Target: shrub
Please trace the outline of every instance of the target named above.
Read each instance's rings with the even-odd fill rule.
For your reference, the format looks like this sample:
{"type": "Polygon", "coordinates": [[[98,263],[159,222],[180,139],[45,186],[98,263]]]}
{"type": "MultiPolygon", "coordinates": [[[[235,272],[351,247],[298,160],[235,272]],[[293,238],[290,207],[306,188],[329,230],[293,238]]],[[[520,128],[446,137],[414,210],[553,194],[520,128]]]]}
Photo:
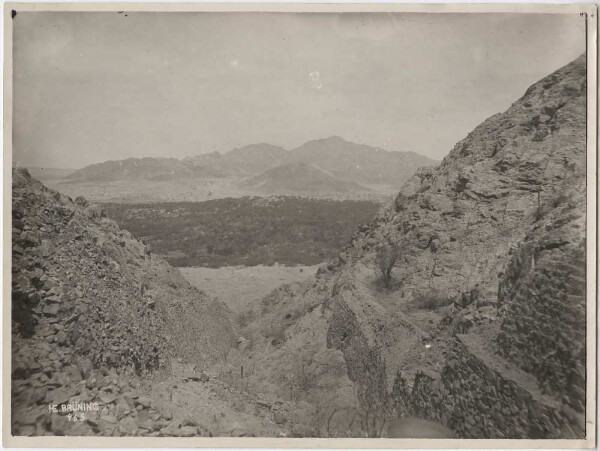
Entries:
{"type": "Polygon", "coordinates": [[[311,390],[319,388],[318,381],[318,377],[316,371],[317,368],[311,368],[313,365],[313,361],[311,357],[310,359],[304,359],[296,363],[290,372],[281,375],[283,381],[289,390],[290,398],[296,401],[306,398],[311,390]]]}
{"type": "Polygon", "coordinates": [[[285,335],[285,326],[282,324],[275,324],[274,322],[270,322],[262,329],[263,336],[268,339],[271,339],[271,344],[276,345],[284,342],[286,338],[285,335]]]}
{"type": "Polygon", "coordinates": [[[244,312],[244,311],[239,313],[237,317],[237,321],[238,325],[242,328],[245,328],[248,324],[252,322],[256,319],[256,315],[254,311],[252,310],[248,310],[250,311],[244,312]]]}
{"type": "Polygon", "coordinates": [[[84,208],[88,206],[89,206],[89,204],[88,202],[85,198],[81,196],[77,196],[74,202],[78,205],[84,208]]]}
{"type": "Polygon", "coordinates": [[[314,369],[312,370],[309,369],[309,363],[305,362],[302,362],[296,366],[295,375],[295,380],[297,389],[300,393],[305,394],[309,391],[318,387],[317,382],[317,377],[314,369]]]}
{"type": "Polygon", "coordinates": [[[416,292],[413,296],[414,298],[414,303],[419,309],[430,310],[435,310],[448,305],[452,304],[452,298],[440,290],[434,289],[428,289],[430,290],[416,292]]]}
{"type": "Polygon", "coordinates": [[[375,262],[377,266],[377,271],[381,273],[381,279],[384,287],[389,288],[392,277],[390,273],[400,257],[400,252],[397,245],[389,242],[387,242],[377,250],[375,262]]]}

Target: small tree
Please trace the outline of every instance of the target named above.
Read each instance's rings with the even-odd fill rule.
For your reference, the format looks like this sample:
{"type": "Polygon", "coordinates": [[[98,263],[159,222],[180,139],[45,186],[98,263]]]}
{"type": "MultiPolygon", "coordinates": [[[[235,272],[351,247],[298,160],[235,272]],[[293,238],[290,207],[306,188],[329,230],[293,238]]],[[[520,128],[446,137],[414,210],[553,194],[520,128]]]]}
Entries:
{"type": "Polygon", "coordinates": [[[381,279],[385,288],[389,288],[392,277],[391,272],[400,257],[400,253],[398,245],[390,242],[387,242],[377,250],[376,259],[377,270],[381,273],[381,279]]]}

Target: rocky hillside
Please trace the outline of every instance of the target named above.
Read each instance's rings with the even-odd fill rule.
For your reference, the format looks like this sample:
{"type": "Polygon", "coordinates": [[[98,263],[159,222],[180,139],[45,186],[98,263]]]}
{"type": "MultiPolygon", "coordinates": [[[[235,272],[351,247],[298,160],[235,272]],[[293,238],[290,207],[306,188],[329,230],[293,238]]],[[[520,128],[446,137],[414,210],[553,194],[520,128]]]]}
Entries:
{"type": "MultiPolygon", "coordinates": [[[[389,207],[383,209],[370,224],[362,226],[336,260],[321,268],[314,284],[295,294],[294,305],[322,305],[301,315],[286,313],[287,322],[276,352],[285,355],[301,344],[294,330],[321,322],[328,332],[310,343],[314,353],[341,351],[347,376],[351,379],[363,417],[415,416],[436,421],[453,429],[462,438],[582,438],[585,432],[585,277],[586,73],[585,56],[581,57],[530,87],[506,112],[490,117],[457,144],[437,168],[418,170],[389,207]],[[396,247],[400,253],[389,289],[382,288],[376,263],[377,252],[384,246],[396,247]]],[[[373,422],[366,432],[375,437],[379,430],[373,422]]],[[[330,409],[349,409],[347,402],[344,406],[331,401],[330,409]]]]}
{"type": "MultiPolygon", "coordinates": [[[[475,305],[451,315],[455,332],[467,332],[480,321],[493,323],[471,333],[482,337],[483,346],[533,377],[540,392],[558,402],[549,423],[529,411],[509,437],[574,437],[583,434],[585,363],[585,151],[586,65],[584,56],[535,84],[505,112],[489,118],[457,145],[437,169],[422,172],[402,190],[391,210],[384,213],[355,239],[347,252],[349,260],[368,261],[374,251],[372,244],[387,240],[396,243],[406,256],[395,272],[403,284],[404,296],[408,301],[425,290],[437,290],[441,296],[473,300],[475,305]],[[496,306],[496,313],[488,311],[485,305],[496,306]],[[495,332],[496,325],[501,325],[501,332],[495,332]]],[[[490,428],[459,430],[465,436],[498,436],[515,409],[523,409],[523,403],[516,402],[507,409],[484,414],[479,408],[472,413],[475,424],[484,417],[490,428]]],[[[449,414],[446,421],[455,428],[460,425],[459,419],[449,414]]],[[[508,398],[511,393],[499,393],[508,398]]]]}
{"type": "Polygon", "coordinates": [[[224,357],[233,343],[233,331],[226,308],[187,283],[180,273],[152,253],[150,249],[107,218],[100,207],[87,204],[83,197],[74,201],[48,189],[32,178],[26,170],[15,170],[13,174],[12,235],[12,379],[13,433],[22,434],[71,433],[80,432],[105,433],[117,427],[120,421],[134,421],[144,413],[146,419],[159,421],[161,415],[148,409],[150,404],[136,388],[144,377],[157,371],[170,371],[172,359],[182,359],[203,369],[224,357]],[[80,424],[67,421],[66,416],[48,416],[48,404],[61,405],[70,401],[97,402],[112,409],[119,398],[126,403],[118,416],[112,410],[104,423],[93,421],[80,424]]]}
{"type": "Polygon", "coordinates": [[[295,164],[284,164],[268,170],[259,175],[245,180],[240,183],[240,187],[253,190],[259,192],[272,194],[276,193],[280,194],[293,193],[337,193],[366,192],[370,190],[356,183],[342,179],[336,177],[326,173],[310,164],[304,163],[297,163],[295,164]]]}
{"type": "Polygon", "coordinates": [[[499,272],[503,270],[510,252],[525,236],[528,226],[534,226],[542,210],[550,211],[569,201],[569,191],[578,205],[584,201],[583,182],[585,174],[585,58],[581,58],[535,84],[504,113],[493,116],[479,126],[457,145],[437,168],[419,171],[401,190],[392,209],[383,212],[370,226],[359,233],[348,249],[348,258],[363,258],[373,251],[371,244],[385,239],[399,243],[405,251],[408,262],[398,266],[406,287],[422,285],[424,277],[429,285],[447,288],[450,295],[470,290],[479,284],[483,297],[496,297],[499,272]]]}

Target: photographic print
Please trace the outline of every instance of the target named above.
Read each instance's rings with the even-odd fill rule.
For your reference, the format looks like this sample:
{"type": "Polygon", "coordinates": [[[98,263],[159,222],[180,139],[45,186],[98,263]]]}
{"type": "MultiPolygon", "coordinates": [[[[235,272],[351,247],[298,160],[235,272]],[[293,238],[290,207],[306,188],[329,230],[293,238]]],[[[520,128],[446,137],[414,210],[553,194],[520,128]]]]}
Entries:
{"type": "Polygon", "coordinates": [[[499,448],[523,440],[560,440],[560,447],[595,446],[595,225],[595,97],[595,6],[572,5],[515,11],[478,7],[450,10],[354,5],[230,6],[146,8],[142,5],[11,5],[5,8],[9,74],[4,107],[11,119],[5,137],[5,281],[5,445],[59,443],[65,446],[85,446],[77,437],[136,438],[135,446],[158,446],[164,438],[184,439],[186,446],[222,446],[211,439],[230,438],[229,446],[310,446],[310,439],[328,439],[327,446],[397,447],[401,439],[443,439],[450,448],[465,439],[487,440],[499,448]]]}

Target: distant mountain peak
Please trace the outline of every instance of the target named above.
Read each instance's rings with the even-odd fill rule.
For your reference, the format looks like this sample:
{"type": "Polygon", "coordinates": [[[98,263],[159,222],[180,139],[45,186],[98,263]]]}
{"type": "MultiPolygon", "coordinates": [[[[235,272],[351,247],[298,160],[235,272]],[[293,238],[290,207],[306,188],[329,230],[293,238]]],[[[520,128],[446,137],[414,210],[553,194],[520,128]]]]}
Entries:
{"type": "Polygon", "coordinates": [[[341,136],[333,135],[328,137],[309,141],[290,151],[279,146],[263,142],[235,148],[226,153],[212,152],[184,158],[180,160],[170,157],[150,157],[132,158],[95,164],[74,172],[69,178],[73,181],[97,181],[106,182],[122,180],[171,180],[185,178],[199,178],[248,177],[255,176],[278,166],[303,163],[328,175],[338,179],[363,184],[372,184],[388,185],[399,189],[419,167],[435,165],[436,161],[412,152],[389,152],[380,148],[348,141],[341,136]]]}
{"type": "Polygon", "coordinates": [[[325,141],[342,142],[350,142],[348,141],[342,137],[337,135],[333,135],[326,138],[321,139],[325,141]]]}
{"type": "Polygon", "coordinates": [[[390,152],[380,148],[348,141],[338,136],[330,136],[330,137],[309,141],[291,151],[285,163],[304,161],[309,162],[318,168],[338,178],[363,184],[382,184],[394,186],[399,188],[411,177],[418,167],[434,166],[438,162],[413,152],[390,152]]]}
{"type": "Polygon", "coordinates": [[[226,154],[224,155],[232,153],[248,151],[283,151],[287,152],[287,150],[280,146],[275,145],[263,142],[259,142],[261,143],[256,143],[245,145],[241,147],[236,147],[229,151],[224,153],[226,154]]]}

